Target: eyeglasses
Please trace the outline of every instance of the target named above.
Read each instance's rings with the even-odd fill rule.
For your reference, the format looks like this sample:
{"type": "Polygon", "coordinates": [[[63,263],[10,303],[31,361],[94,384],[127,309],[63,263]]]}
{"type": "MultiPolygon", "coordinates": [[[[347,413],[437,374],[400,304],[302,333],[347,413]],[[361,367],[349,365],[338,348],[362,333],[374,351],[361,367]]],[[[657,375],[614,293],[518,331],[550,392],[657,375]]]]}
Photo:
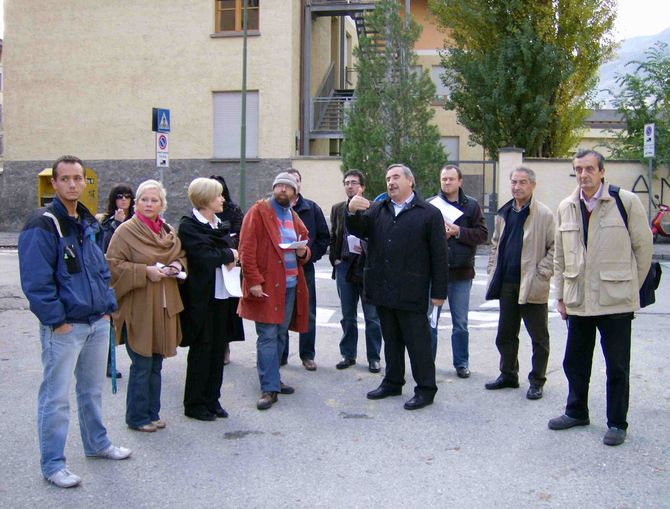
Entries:
{"type": "Polygon", "coordinates": [[[116,194],[116,199],[132,199],[132,194],[128,193],[120,193],[116,194]]]}
{"type": "Polygon", "coordinates": [[[351,186],[360,185],[360,182],[356,180],[346,180],[348,181],[343,181],[344,186],[351,186]]]}

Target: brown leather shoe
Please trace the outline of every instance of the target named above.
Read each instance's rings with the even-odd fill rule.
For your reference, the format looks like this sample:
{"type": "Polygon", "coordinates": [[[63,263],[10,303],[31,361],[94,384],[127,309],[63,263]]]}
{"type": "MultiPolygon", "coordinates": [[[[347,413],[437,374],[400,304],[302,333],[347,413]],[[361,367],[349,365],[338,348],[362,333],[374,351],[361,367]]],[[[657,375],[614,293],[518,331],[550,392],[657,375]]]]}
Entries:
{"type": "Polygon", "coordinates": [[[302,363],[306,370],[311,371],[315,371],[317,370],[317,366],[314,360],[310,359],[304,359],[303,358],[302,363]]]}
{"type": "Polygon", "coordinates": [[[263,392],[260,399],[257,402],[257,410],[265,410],[270,408],[273,404],[277,402],[277,392],[263,392]]]}

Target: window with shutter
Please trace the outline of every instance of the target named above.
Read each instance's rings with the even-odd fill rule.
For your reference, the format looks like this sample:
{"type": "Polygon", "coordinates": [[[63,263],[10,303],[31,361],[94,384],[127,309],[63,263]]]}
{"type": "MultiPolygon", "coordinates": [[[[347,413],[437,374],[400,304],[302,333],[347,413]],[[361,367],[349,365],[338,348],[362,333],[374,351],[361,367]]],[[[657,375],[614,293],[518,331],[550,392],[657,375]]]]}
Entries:
{"type": "MultiPolygon", "coordinates": [[[[215,158],[227,158],[240,159],[241,123],[241,92],[214,92],[213,97],[213,146],[215,158]]],[[[258,158],[258,141],[259,97],[258,91],[248,91],[246,101],[246,158],[258,158]]]]}

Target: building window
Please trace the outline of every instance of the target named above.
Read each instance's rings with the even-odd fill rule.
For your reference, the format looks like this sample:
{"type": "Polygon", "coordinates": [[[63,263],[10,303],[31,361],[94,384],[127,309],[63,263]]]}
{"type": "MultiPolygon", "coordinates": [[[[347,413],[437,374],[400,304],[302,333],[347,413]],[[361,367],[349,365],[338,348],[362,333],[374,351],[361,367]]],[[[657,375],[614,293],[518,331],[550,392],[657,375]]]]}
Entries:
{"type": "MultiPolygon", "coordinates": [[[[215,26],[216,32],[241,32],[243,29],[243,0],[215,0],[215,26]]],[[[259,6],[260,0],[247,0],[247,29],[259,31],[259,6]]]]}
{"type": "Polygon", "coordinates": [[[442,82],[441,76],[444,72],[444,68],[440,66],[431,66],[431,78],[436,87],[436,95],[438,100],[443,100],[447,98],[449,94],[449,90],[447,86],[442,82]]]}
{"type": "Polygon", "coordinates": [[[447,154],[448,161],[451,163],[458,163],[460,159],[459,154],[459,136],[444,136],[440,138],[442,146],[443,144],[445,154],[447,154]]]}
{"type": "MultiPolygon", "coordinates": [[[[241,92],[214,92],[213,97],[213,142],[214,158],[240,159],[241,122],[241,92]]],[[[248,91],[246,101],[246,158],[258,158],[258,129],[259,95],[258,91],[248,91]]]]}

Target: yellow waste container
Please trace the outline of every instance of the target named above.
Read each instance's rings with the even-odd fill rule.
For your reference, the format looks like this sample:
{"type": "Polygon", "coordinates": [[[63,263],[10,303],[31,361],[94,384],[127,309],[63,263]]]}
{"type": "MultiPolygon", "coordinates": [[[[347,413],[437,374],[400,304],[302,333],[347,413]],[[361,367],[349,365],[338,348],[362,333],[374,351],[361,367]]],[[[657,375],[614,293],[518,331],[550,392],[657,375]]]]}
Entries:
{"type": "MultiPolygon", "coordinates": [[[[90,168],[85,168],[85,173],[86,185],[80,201],[94,216],[97,212],[98,204],[98,178],[96,173],[90,168]]],[[[43,207],[48,206],[54,198],[55,194],[51,181],[52,179],[52,168],[46,168],[38,174],[38,206],[43,207]]]]}

